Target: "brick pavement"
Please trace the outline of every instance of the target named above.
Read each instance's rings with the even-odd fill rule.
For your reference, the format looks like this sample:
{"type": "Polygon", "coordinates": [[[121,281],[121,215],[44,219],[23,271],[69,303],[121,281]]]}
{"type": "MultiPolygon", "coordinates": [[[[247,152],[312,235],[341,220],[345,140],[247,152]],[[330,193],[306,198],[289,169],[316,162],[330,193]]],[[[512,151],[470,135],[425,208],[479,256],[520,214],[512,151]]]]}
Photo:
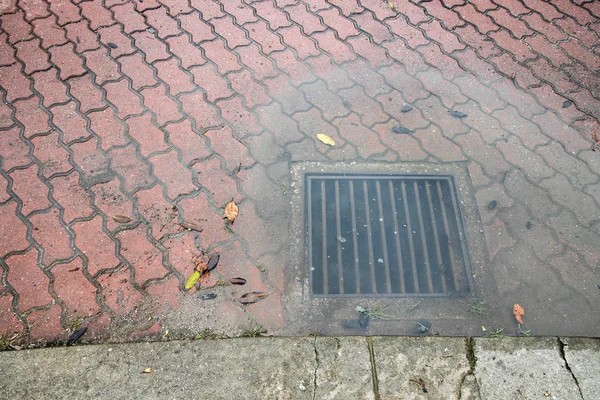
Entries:
{"type": "Polygon", "coordinates": [[[298,160],[457,163],[467,166],[480,213],[489,264],[505,308],[514,298],[540,312],[533,328],[550,333],[599,334],[600,252],[597,241],[600,230],[600,153],[594,151],[594,134],[600,135],[600,9],[595,1],[489,0],[303,0],[150,0],[32,1],[0,0],[0,26],[0,334],[20,333],[27,344],[65,339],[74,320],[84,318],[93,339],[133,339],[166,332],[159,314],[179,307],[185,296],[181,291],[198,252],[220,252],[223,258],[216,274],[202,282],[204,288],[240,274],[249,280],[245,289],[271,291],[270,299],[243,309],[226,290],[217,306],[239,326],[253,319],[274,333],[285,332],[283,257],[290,242],[288,188],[290,165],[298,160]],[[240,217],[231,228],[224,225],[221,208],[232,198],[240,204],[240,217]],[[317,132],[334,136],[338,146],[330,149],[316,140],[317,132]],[[185,221],[203,226],[203,232],[186,231],[176,223],[185,221]],[[402,124],[415,132],[411,135],[392,134],[391,127],[402,124]],[[132,221],[119,225],[112,216],[124,215],[132,221]],[[448,110],[462,111],[469,116],[457,119],[448,110]],[[486,208],[492,198],[499,202],[493,211],[486,208]],[[405,104],[415,108],[407,114],[400,110],[405,104]]]}

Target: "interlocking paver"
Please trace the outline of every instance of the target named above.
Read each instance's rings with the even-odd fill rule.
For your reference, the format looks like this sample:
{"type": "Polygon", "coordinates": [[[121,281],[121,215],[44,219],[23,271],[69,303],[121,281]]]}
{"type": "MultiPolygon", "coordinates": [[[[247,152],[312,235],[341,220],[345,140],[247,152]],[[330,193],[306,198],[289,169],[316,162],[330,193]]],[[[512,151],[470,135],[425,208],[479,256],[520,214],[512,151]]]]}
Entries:
{"type": "Polygon", "coordinates": [[[78,101],[80,110],[85,113],[93,109],[103,108],[106,104],[104,100],[102,91],[94,84],[92,76],[89,73],[83,76],[72,78],[67,81],[69,85],[69,91],[72,98],[78,101]]]}
{"type": "MultiPolygon", "coordinates": [[[[114,14],[116,20],[120,22],[123,26],[124,32],[129,33],[138,31],[142,31],[148,28],[148,25],[145,23],[143,15],[137,12],[133,3],[124,3],[124,4],[115,6],[110,9],[114,14]]],[[[151,16],[146,15],[151,21],[151,16]]],[[[151,25],[153,23],[150,21],[151,25]]]]}
{"type": "Polygon", "coordinates": [[[49,293],[44,287],[48,285],[49,279],[40,268],[36,266],[38,253],[33,249],[22,255],[15,255],[8,258],[6,262],[9,266],[10,270],[7,280],[18,292],[23,294],[18,303],[17,309],[22,312],[26,311],[35,306],[44,306],[52,302],[52,298],[49,293]],[[41,288],[35,288],[39,284],[41,288]],[[32,265],[36,267],[31,268],[32,265]]]}
{"type": "Polygon", "coordinates": [[[299,58],[303,60],[310,56],[316,56],[320,54],[315,45],[308,37],[303,35],[299,28],[296,26],[292,26],[287,28],[283,28],[278,31],[281,35],[285,44],[289,47],[295,49],[297,54],[299,58]]]}
{"type": "MultiPolygon", "coordinates": [[[[18,2],[0,17],[0,240],[0,261],[8,267],[7,283],[11,291],[0,296],[0,316],[9,315],[14,293],[20,314],[37,305],[22,321],[12,318],[4,324],[24,333],[25,344],[67,339],[63,323],[83,316],[95,341],[110,337],[109,332],[126,332],[114,340],[156,339],[167,326],[149,321],[143,311],[121,330],[125,314],[151,309],[158,314],[181,307],[185,294],[180,292],[199,251],[220,251],[222,264],[200,283],[217,291],[220,277],[246,276],[253,289],[273,291],[269,299],[242,311],[235,301],[220,295],[217,310],[228,310],[233,324],[246,325],[246,314],[275,334],[288,330],[284,270],[291,237],[289,228],[290,162],[317,161],[389,163],[404,162],[454,163],[465,170],[474,189],[475,212],[490,275],[502,293],[523,284],[531,288],[525,308],[539,311],[539,320],[555,318],[542,311],[557,306],[550,290],[573,294],[586,278],[576,272],[573,259],[590,270],[600,258],[595,241],[600,191],[600,162],[592,139],[599,134],[600,80],[594,75],[598,68],[599,11],[594,2],[478,0],[391,1],[367,0],[356,1],[234,0],[225,2],[169,0],[93,0],[80,2],[18,2]],[[240,215],[233,225],[225,226],[221,207],[233,198],[240,206],[240,215]],[[548,286],[540,290],[532,279],[544,264],[563,273],[558,281],[542,274],[548,286]],[[317,141],[316,133],[326,133],[336,140],[334,148],[317,141]],[[203,232],[184,230],[177,222],[199,224],[203,232]],[[126,216],[130,222],[116,223],[114,215],[126,216]],[[36,266],[28,279],[24,264],[36,266]],[[394,131],[399,125],[409,130],[406,134],[394,131]],[[51,275],[41,270],[52,265],[51,275]],[[262,274],[254,265],[267,267],[262,274]]],[[[582,296],[561,297],[561,313],[568,314],[582,296]]]]}
{"type": "Polygon", "coordinates": [[[51,108],[53,125],[57,127],[62,134],[62,139],[63,143],[68,144],[72,141],[89,137],[90,133],[86,129],[87,122],[83,118],[82,116],[77,113],[77,106],[74,101],[70,101],[64,105],[58,105],[51,108]]]}
{"type": "Polygon", "coordinates": [[[32,75],[35,90],[41,94],[43,98],[43,104],[46,108],[53,104],[66,102],[70,99],[67,95],[67,87],[64,82],[63,82],[57,78],[57,71],[53,67],[47,70],[38,72],[32,75]]]}
{"type": "Polygon", "coordinates": [[[213,19],[211,23],[215,29],[215,30],[225,41],[227,45],[230,49],[234,49],[239,46],[247,45],[251,42],[247,38],[245,32],[235,24],[230,16],[226,16],[218,19],[213,19]]]}

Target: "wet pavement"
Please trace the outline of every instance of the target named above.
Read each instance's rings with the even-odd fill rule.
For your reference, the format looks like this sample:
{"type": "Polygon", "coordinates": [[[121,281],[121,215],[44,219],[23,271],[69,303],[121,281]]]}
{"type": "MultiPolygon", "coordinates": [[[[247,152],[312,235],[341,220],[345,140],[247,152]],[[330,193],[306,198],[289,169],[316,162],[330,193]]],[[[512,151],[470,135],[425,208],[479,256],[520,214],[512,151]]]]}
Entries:
{"type": "Polygon", "coordinates": [[[0,334],[16,346],[61,342],[80,326],[88,327],[82,341],[133,341],[144,339],[191,337],[204,334],[233,336],[257,329],[273,334],[400,334],[485,335],[500,329],[507,334],[599,336],[600,332],[600,177],[600,99],[600,6],[594,1],[431,0],[265,1],[100,0],[64,2],[0,0],[0,334]],[[421,174],[454,176],[466,234],[460,240],[469,252],[469,291],[446,297],[322,298],[311,295],[305,205],[305,174],[322,172],[341,174],[421,174]],[[221,254],[217,268],[200,279],[200,289],[183,290],[200,254],[221,254]],[[233,200],[240,208],[233,225],[223,220],[225,204],[233,200]],[[254,304],[242,305],[238,298],[249,291],[270,294],[254,304]],[[524,324],[519,326],[511,313],[516,302],[525,309],[524,324]],[[336,145],[323,144],[316,134],[327,134],[336,145]],[[371,311],[367,325],[355,306],[371,311]],[[238,276],[248,281],[241,287],[227,283],[238,276]],[[216,298],[203,300],[200,295],[215,292],[216,298]]]}

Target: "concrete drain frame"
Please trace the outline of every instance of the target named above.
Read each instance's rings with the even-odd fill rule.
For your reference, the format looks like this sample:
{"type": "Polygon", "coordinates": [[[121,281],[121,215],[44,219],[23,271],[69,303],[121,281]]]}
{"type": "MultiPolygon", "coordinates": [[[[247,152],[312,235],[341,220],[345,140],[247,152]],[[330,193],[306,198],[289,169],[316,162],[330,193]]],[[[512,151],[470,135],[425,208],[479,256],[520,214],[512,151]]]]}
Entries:
{"type": "MultiPolygon", "coordinates": [[[[412,163],[303,162],[291,164],[292,202],[291,225],[293,242],[288,255],[286,274],[286,284],[283,302],[288,330],[294,334],[305,334],[317,331],[321,334],[333,335],[348,334],[414,334],[415,322],[424,319],[433,322],[437,329],[448,335],[480,334],[482,320],[468,314],[466,304],[474,298],[494,298],[497,292],[496,285],[485,267],[488,259],[473,189],[465,163],[428,164],[424,163],[412,163]],[[333,179],[352,178],[361,185],[373,185],[373,183],[362,183],[361,179],[380,178],[380,184],[373,186],[373,192],[381,193],[382,179],[412,178],[407,184],[413,186],[417,192],[426,193],[427,204],[431,205],[435,198],[432,188],[427,189],[420,183],[439,179],[448,186],[444,193],[452,193],[454,205],[458,211],[456,231],[460,236],[459,243],[464,263],[458,266],[459,271],[452,269],[455,277],[457,272],[462,273],[454,291],[439,281],[438,290],[430,290],[411,293],[391,290],[390,267],[393,263],[384,259],[380,270],[386,277],[384,290],[378,291],[374,282],[368,281],[374,288],[368,293],[342,293],[315,293],[313,276],[316,260],[310,241],[314,238],[314,230],[309,213],[311,209],[309,202],[311,194],[307,182],[314,183],[317,176],[333,179]],[[383,318],[371,320],[367,329],[349,329],[344,323],[358,318],[357,307],[381,309],[383,318]]],[[[325,184],[319,183],[339,207],[342,192],[338,181],[333,190],[325,184]]],[[[440,253],[439,247],[435,247],[430,260],[447,261],[440,253]]],[[[426,288],[433,289],[432,273],[425,275],[426,288]]],[[[374,257],[373,247],[369,247],[367,251],[372,261],[382,261],[383,257],[374,257]]],[[[381,211],[382,199],[375,199],[377,214],[381,211]]],[[[438,226],[437,231],[453,232],[448,226],[438,226]]],[[[398,188],[406,198],[406,186],[402,184],[398,188]]],[[[425,243],[428,239],[425,234],[420,234],[420,242],[425,243]]],[[[440,245],[440,235],[434,235],[430,237],[440,245]]],[[[336,237],[342,227],[336,222],[336,237]]],[[[336,241],[333,251],[339,253],[339,247],[336,241]]],[[[438,189],[444,184],[435,182],[438,189]]],[[[323,257],[323,250],[318,256],[323,257]]],[[[401,224],[396,228],[403,229],[401,224]]]]}

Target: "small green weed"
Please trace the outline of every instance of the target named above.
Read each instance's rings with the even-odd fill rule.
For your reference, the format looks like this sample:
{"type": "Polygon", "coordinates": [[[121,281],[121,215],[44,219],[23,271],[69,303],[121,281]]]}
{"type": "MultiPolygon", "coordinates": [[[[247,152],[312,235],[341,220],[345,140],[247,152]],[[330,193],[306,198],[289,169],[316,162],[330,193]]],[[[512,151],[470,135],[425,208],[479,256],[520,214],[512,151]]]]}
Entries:
{"type": "Polygon", "coordinates": [[[493,338],[504,338],[507,336],[503,334],[502,335],[503,329],[504,328],[497,328],[488,335],[488,337],[493,338]]]}
{"type": "Polygon", "coordinates": [[[255,338],[260,336],[264,333],[266,333],[266,331],[263,326],[255,323],[256,322],[251,321],[249,324],[248,328],[241,334],[241,337],[246,337],[255,338]]]}
{"type": "Polygon", "coordinates": [[[220,339],[224,337],[224,335],[209,328],[206,328],[199,333],[195,335],[194,339],[197,340],[213,340],[220,339]]]}
{"type": "Polygon", "coordinates": [[[384,311],[388,308],[382,308],[379,304],[375,307],[369,307],[367,308],[357,307],[356,310],[365,315],[369,318],[372,319],[381,319],[386,320],[394,317],[392,315],[386,314],[384,311]]]}
{"type": "Polygon", "coordinates": [[[532,335],[531,330],[528,330],[524,328],[525,327],[520,324],[518,324],[518,335],[524,337],[531,337],[532,335]]]}
{"type": "Polygon", "coordinates": [[[471,302],[466,302],[462,301],[460,302],[470,307],[469,308],[468,311],[472,313],[478,317],[482,317],[487,315],[487,301],[485,300],[481,300],[474,298],[473,298],[471,302]]]}

